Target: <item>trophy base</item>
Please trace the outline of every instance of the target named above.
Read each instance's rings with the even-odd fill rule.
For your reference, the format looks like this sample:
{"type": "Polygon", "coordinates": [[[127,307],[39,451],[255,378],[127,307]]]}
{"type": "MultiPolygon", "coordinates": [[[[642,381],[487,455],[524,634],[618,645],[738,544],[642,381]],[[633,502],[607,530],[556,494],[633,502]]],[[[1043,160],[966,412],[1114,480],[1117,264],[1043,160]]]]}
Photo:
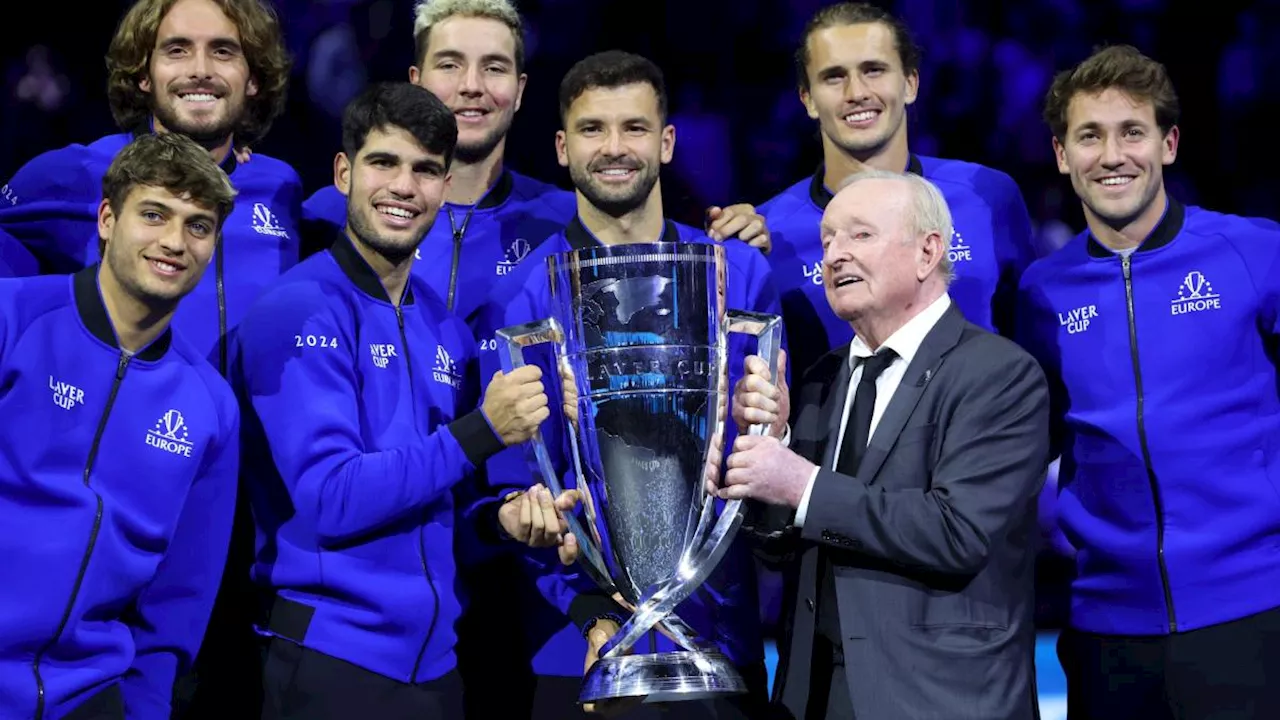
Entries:
{"type": "Polygon", "coordinates": [[[643,697],[646,703],[659,703],[698,700],[747,692],[746,683],[734,666],[724,655],[714,652],[680,651],[669,653],[618,656],[603,659],[595,663],[585,676],[578,703],[594,703],[614,699],[643,697]]]}

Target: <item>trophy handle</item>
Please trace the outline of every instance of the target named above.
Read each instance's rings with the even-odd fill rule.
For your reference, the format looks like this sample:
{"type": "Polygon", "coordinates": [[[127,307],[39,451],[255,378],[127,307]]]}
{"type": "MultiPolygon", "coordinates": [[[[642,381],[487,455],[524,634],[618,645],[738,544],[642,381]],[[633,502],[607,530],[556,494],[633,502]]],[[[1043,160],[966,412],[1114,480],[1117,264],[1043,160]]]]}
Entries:
{"type": "MultiPolygon", "coordinates": [[[[565,335],[562,326],[553,316],[540,321],[500,329],[495,334],[499,342],[499,354],[503,372],[508,373],[526,365],[523,353],[524,348],[547,343],[555,343],[558,350],[562,350],[565,335]]],[[[589,576],[600,587],[611,594],[617,591],[606,570],[604,562],[590,536],[585,534],[575,514],[570,512],[565,515],[570,530],[578,539],[581,564],[589,576]]],[[[564,487],[551,462],[545,441],[539,428],[528,442],[533,449],[537,467],[545,483],[557,497],[564,492],[564,487]]],[[[569,430],[573,433],[571,422],[569,430]]],[[[556,352],[557,361],[560,355],[556,352]]]]}
{"type": "MultiPolygon", "coordinates": [[[[710,522],[712,499],[704,504],[695,540],[682,558],[679,569],[672,579],[653,589],[639,602],[633,615],[614,637],[602,648],[601,658],[619,655],[626,652],[655,625],[671,614],[675,607],[686,599],[706,580],[727,551],[736,532],[743,521],[745,513],[741,499],[728,500],[713,526],[710,522]]],[[[776,372],[781,342],[782,320],[778,315],[743,311],[729,310],[727,332],[752,335],[758,339],[757,354],[767,362],[771,372],[776,372]]],[[[748,430],[749,434],[762,435],[769,430],[764,424],[754,424],[748,430]]],[[[732,396],[732,387],[727,392],[732,396]]],[[[779,379],[774,378],[775,387],[779,379]]]]}

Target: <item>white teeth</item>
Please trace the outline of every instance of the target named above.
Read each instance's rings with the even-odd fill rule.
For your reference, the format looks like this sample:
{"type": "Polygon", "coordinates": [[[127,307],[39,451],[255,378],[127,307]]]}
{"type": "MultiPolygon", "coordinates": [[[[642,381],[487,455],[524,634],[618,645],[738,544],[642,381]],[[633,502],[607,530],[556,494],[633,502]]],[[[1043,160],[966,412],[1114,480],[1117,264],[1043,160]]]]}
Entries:
{"type": "Polygon", "coordinates": [[[872,110],[867,110],[846,115],[843,119],[847,122],[862,122],[873,119],[878,113],[878,111],[872,110]]]}
{"type": "Polygon", "coordinates": [[[383,214],[408,219],[414,218],[415,214],[410,211],[400,208],[383,206],[378,208],[378,211],[383,214]]]}
{"type": "Polygon", "coordinates": [[[189,94],[182,96],[185,101],[192,102],[211,102],[217,99],[213,94],[198,93],[196,94],[189,94]]]}
{"type": "Polygon", "coordinates": [[[180,269],[177,266],[157,260],[152,260],[152,263],[163,272],[176,272],[180,269]]]}
{"type": "Polygon", "coordinates": [[[613,176],[624,176],[630,173],[632,170],[625,168],[611,168],[599,171],[601,174],[613,176]]]}
{"type": "Polygon", "coordinates": [[[837,281],[837,287],[841,287],[855,283],[861,281],[861,278],[857,277],[846,277],[848,278],[843,278],[837,281]]]}
{"type": "Polygon", "coordinates": [[[474,110],[464,110],[457,113],[457,114],[467,118],[479,117],[483,115],[482,111],[474,110]]]}
{"type": "Polygon", "coordinates": [[[1126,177],[1109,177],[1101,180],[1101,184],[1111,186],[1115,186],[1127,184],[1132,181],[1132,178],[1126,177]]]}

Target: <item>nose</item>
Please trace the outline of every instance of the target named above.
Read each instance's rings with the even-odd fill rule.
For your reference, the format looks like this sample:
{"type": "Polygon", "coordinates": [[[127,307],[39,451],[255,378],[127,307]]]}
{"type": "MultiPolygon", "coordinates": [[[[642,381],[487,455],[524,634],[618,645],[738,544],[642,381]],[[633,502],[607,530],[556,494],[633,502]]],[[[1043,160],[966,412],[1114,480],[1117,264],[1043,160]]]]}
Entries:
{"type": "Polygon", "coordinates": [[[848,75],[849,78],[845,85],[845,100],[854,103],[860,102],[868,98],[870,94],[868,86],[859,73],[853,72],[848,75]]]}
{"type": "Polygon", "coordinates": [[[462,76],[459,88],[459,92],[464,95],[470,97],[477,97],[483,94],[483,85],[481,75],[481,69],[475,65],[470,65],[462,76]]]}
{"type": "Polygon", "coordinates": [[[1120,139],[1113,135],[1106,138],[1103,143],[1102,154],[1100,161],[1105,167],[1113,168],[1123,165],[1125,161],[1124,154],[1121,147],[1120,139]]]}
{"type": "Polygon", "coordinates": [[[204,79],[210,77],[212,73],[210,69],[212,64],[208,56],[208,52],[202,48],[197,48],[191,55],[190,73],[193,78],[204,79]]]}
{"type": "Polygon", "coordinates": [[[402,167],[393,175],[388,184],[388,189],[393,193],[399,197],[404,198],[413,197],[415,189],[412,177],[413,172],[411,168],[407,167],[402,167]]]}
{"type": "Polygon", "coordinates": [[[603,146],[603,152],[610,157],[620,157],[626,153],[621,133],[609,130],[603,146]]]}
{"type": "Polygon", "coordinates": [[[159,237],[158,244],[166,255],[172,257],[179,257],[185,253],[186,245],[186,228],[185,224],[175,222],[174,226],[168,229],[159,237]]]}
{"type": "Polygon", "coordinates": [[[838,235],[829,240],[823,252],[823,265],[828,268],[837,270],[846,262],[851,258],[848,243],[843,241],[841,237],[838,235]]]}

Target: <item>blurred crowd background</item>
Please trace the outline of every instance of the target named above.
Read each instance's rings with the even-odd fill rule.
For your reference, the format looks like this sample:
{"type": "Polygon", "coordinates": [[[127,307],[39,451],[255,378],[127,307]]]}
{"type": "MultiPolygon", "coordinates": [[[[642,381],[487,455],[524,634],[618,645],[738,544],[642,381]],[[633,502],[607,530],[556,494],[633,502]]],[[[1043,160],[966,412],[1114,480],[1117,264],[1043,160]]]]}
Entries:
{"type": "MultiPolygon", "coordinates": [[[[1180,93],[1183,109],[1180,157],[1165,179],[1179,199],[1223,211],[1276,218],[1280,176],[1269,171],[1280,159],[1274,120],[1280,99],[1280,0],[1219,0],[1211,4],[1166,0],[898,0],[884,3],[908,22],[924,52],[920,98],[910,111],[910,141],[916,153],[977,161],[1009,172],[1020,184],[1045,252],[1083,228],[1078,201],[1054,165],[1048,130],[1039,117],[1043,95],[1055,71],[1079,61],[1098,43],[1128,42],[1166,63],[1180,93]]],[[[758,204],[815,169],[821,157],[815,128],[797,99],[792,55],[806,19],[829,0],[517,0],[527,23],[528,86],[508,144],[509,164],[526,173],[567,187],[567,174],[555,162],[553,135],[558,128],[557,91],[560,78],[573,63],[590,53],[615,47],[639,52],[655,60],[666,72],[677,139],[676,159],[663,177],[668,215],[698,225],[705,206],[744,200],[758,204]]],[[[405,79],[412,60],[412,0],[276,0],[295,63],[288,110],[258,149],[294,164],[310,192],[331,182],[343,105],[371,80],[405,79]]],[[[40,152],[74,142],[88,142],[114,130],[106,104],[103,54],[126,0],[102,0],[53,10],[51,5],[19,22],[16,3],[7,4],[0,28],[0,80],[5,98],[0,124],[0,179],[40,152]]],[[[1047,541],[1040,574],[1041,623],[1051,627],[1062,619],[1061,588],[1071,564],[1047,541]]]]}

